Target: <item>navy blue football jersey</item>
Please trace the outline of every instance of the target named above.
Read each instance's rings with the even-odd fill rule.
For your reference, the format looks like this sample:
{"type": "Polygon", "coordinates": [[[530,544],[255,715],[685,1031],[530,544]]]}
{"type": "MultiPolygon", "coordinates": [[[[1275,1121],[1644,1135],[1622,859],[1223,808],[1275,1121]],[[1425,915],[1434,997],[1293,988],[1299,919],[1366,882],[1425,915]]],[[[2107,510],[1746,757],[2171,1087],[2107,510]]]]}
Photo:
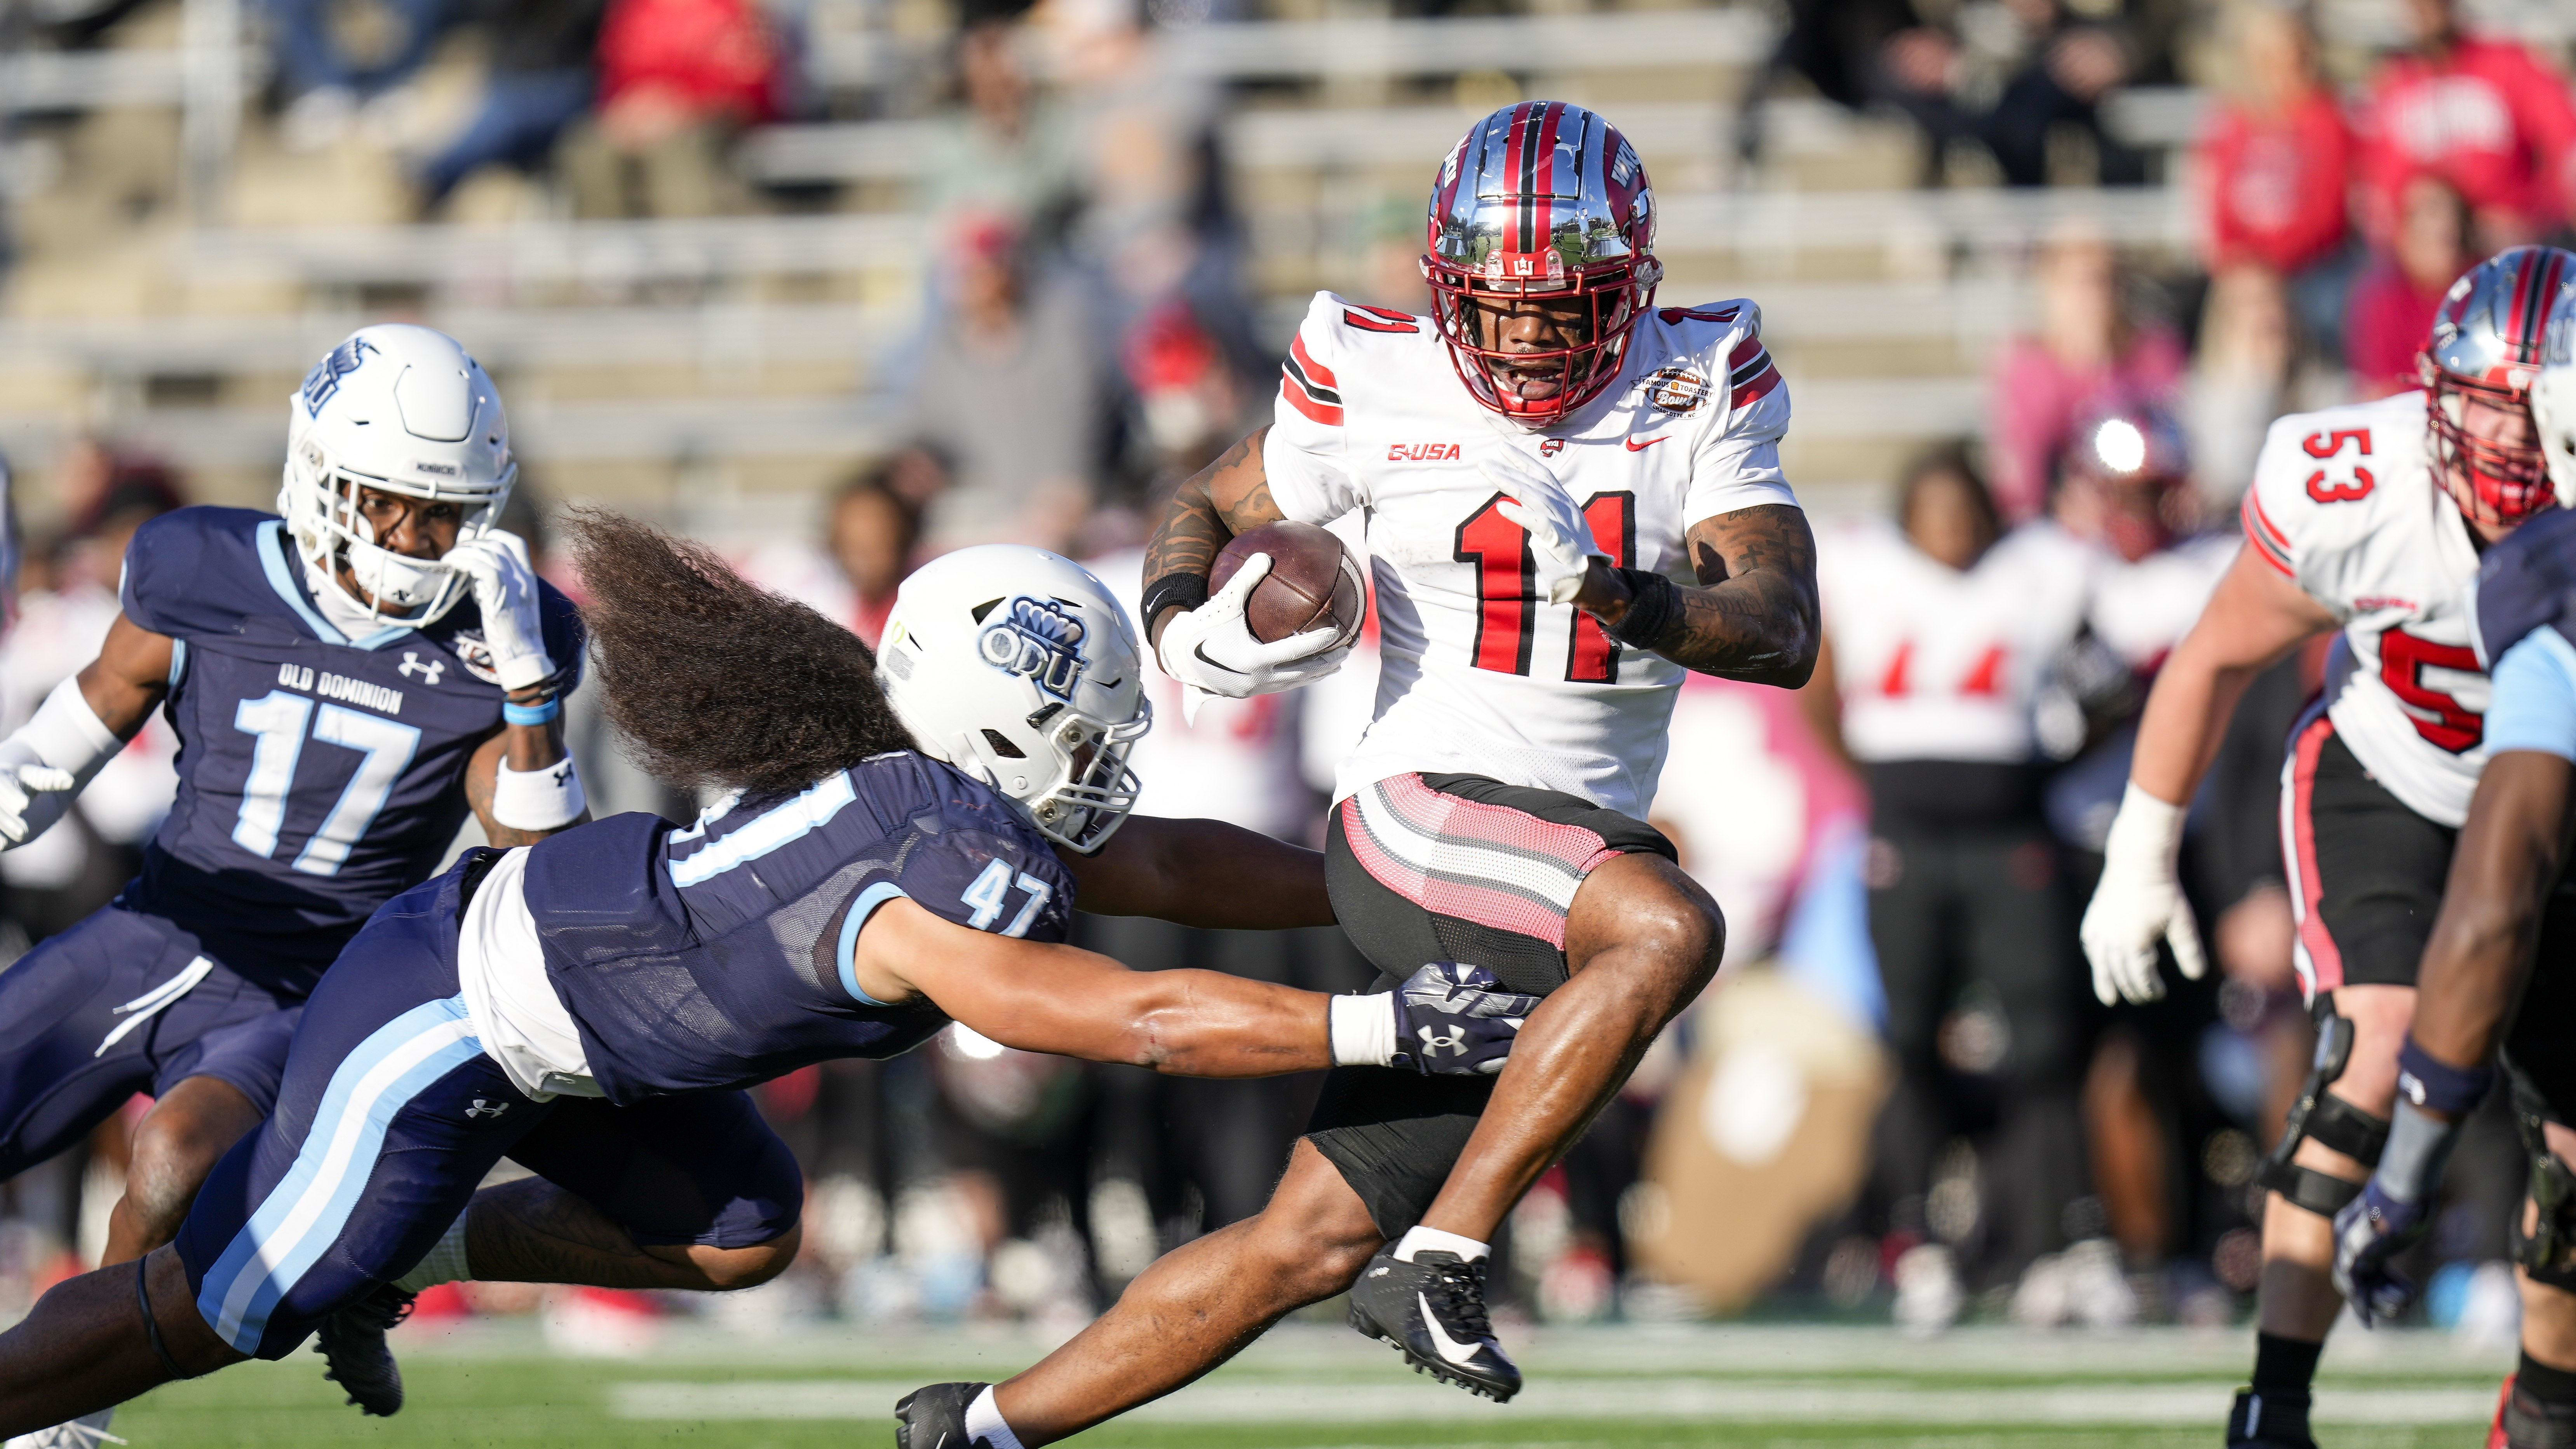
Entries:
{"type": "Polygon", "coordinates": [[[2536,628],[2555,627],[2576,643],[2576,510],[2552,509],[2534,516],[2487,550],[2480,561],[2474,608],[2476,649],[2481,667],[2492,670],[2505,652],[2536,628]]]}
{"type": "Polygon", "coordinates": [[[609,1100],[629,1103],[661,1093],[749,1085],[825,1059],[891,1057],[922,1043],[948,1020],[925,999],[888,1007],[862,994],[852,967],[858,936],[871,911],[898,895],[970,928],[1041,941],[1062,941],[1069,926],[1075,885],[1049,844],[993,789],[925,756],[905,750],[875,757],[784,799],[737,801],[684,828],[650,815],[624,814],[553,837],[532,848],[523,883],[552,979],[581,1036],[593,1078],[609,1100]]]}
{"type": "MultiPolygon", "coordinates": [[[[471,752],[501,727],[504,692],[489,672],[479,613],[469,597],[423,628],[394,624],[351,640],[323,616],[306,584],[306,569],[280,518],[252,510],[193,506],[145,523],[127,549],[121,604],[130,621],[176,641],[166,713],[180,741],[177,798],[122,903],[169,917],[199,935],[229,968],[274,990],[306,992],[378,905],[430,876],[469,812],[462,781],[471,752]]],[[[540,582],[545,643],[570,688],[578,676],[585,641],[576,609],[559,592],[540,582]]]]}

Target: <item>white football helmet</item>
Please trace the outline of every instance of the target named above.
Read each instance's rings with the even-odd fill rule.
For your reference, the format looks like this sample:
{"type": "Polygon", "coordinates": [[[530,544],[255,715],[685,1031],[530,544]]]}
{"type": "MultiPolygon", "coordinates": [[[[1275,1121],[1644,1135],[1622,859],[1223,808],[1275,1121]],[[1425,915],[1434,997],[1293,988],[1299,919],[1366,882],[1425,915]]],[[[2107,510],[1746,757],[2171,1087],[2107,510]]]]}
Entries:
{"type": "Polygon", "coordinates": [[[456,341],[427,327],[384,323],[354,332],[315,366],[290,401],[288,448],[278,508],[304,557],[342,588],[334,562],[345,560],[359,590],[351,598],[379,619],[420,625],[438,618],[463,595],[465,578],[442,561],[410,558],[379,546],[356,506],[360,487],[422,499],[455,501],[464,509],[458,542],[480,536],[492,526],[518,477],[503,407],[490,377],[456,341]]]}
{"type": "Polygon", "coordinates": [[[894,711],[924,752],[992,785],[1021,805],[1040,834],[1085,854],[1104,843],[1132,810],[1139,787],[1127,757],[1152,724],[1135,630],[1118,601],[1094,575],[1061,556],[1033,547],[995,544],[967,548],[941,556],[903,581],[879,646],[877,678],[894,711]]]}

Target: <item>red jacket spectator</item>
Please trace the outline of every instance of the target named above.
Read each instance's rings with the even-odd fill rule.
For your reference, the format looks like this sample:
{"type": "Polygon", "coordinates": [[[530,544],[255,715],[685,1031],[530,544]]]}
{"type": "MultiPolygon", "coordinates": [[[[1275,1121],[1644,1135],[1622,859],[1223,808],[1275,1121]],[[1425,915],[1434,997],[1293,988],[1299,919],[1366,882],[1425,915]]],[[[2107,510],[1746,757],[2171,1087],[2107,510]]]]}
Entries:
{"type": "Polygon", "coordinates": [[[2332,254],[2342,243],[2347,230],[2346,193],[2354,143],[2341,110],[2330,93],[2315,89],[2280,113],[2266,114],[2238,104],[2222,104],[2200,146],[2207,183],[2207,229],[2213,271],[2254,262],[2287,277],[2332,254]]]}
{"type": "Polygon", "coordinates": [[[2427,342],[2433,317],[2450,285],[2476,261],[2470,238],[2471,228],[2463,198],[2432,173],[2418,173],[2401,184],[2390,244],[2355,283],[2347,304],[2345,327],[2345,358],[2363,395],[2377,397],[2419,386],[2415,358],[2427,342]]]}
{"type": "Polygon", "coordinates": [[[2566,80],[2517,43],[2458,36],[2431,54],[2397,54],[2383,64],[2360,119],[2364,177],[2369,196],[2364,222],[2376,236],[2384,236],[2396,210],[2398,189],[2416,172],[2430,172],[2449,182],[2478,214],[2503,213],[2519,221],[2523,236],[2537,236],[2567,218],[2576,188],[2576,104],[2566,80]]]}
{"type": "Polygon", "coordinates": [[[725,115],[749,125],[774,118],[778,60],[776,47],[756,0],[615,0],[603,26],[599,47],[599,104],[604,110],[632,93],[656,90],[701,115],[725,115]]]}

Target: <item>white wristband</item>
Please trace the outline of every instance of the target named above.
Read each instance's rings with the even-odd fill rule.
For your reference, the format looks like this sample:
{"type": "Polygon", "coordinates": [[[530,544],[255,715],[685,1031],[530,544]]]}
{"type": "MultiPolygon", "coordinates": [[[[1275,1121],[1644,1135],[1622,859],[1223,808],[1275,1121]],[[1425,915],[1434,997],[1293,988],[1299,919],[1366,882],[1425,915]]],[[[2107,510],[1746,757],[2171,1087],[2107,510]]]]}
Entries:
{"type": "Polygon", "coordinates": [[[1330,998],[1329,1015],[1331,1056],[1335,1065],[1385,1066],[1392,1060],[1395,1047],[1395,998],[1391,992],[1362,995],[1336,995],[1330,998]]]}
{"type": "Polygon", "coordinates": [[[94,773],[122,750],[124,744],[96,714],[82,693],[76,675],[63,679],[16,736],[43,764],[66,770],[85,784],[94,773]]]}
{"type": "Polygon", "coordinates": [[[492,802],[492,816],[498,824],[517,830],[541,831],[558,829],[576,820],[587,806],[584,790],[570,756],[557,764],[526,772],[513,770],[504,760],[499,764],[492,802]]]}
{"type": "Polygon", "coordinates": [[[2153,863],[2169,873],[2178,856],[2189,807],[2166,802],[2130,782],[2103,846],[2106,860],[2139,860],[2153,863]]]}

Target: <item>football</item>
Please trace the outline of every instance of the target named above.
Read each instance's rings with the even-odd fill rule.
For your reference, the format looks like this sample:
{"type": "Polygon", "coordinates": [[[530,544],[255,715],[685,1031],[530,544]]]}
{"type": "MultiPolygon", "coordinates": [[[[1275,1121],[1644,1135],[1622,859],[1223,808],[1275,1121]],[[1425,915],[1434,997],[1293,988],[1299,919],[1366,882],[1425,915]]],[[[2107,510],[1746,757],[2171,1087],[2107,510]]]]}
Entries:
{"type": "Polygon", "coordinates": [[[1211,568],[1209,584],[1212,593],[1223,588],[1250,557],[1266,552],[1272,559],[1271,571],[1254,587],[1246,603],[1246,623],[1255,637],[1266,644],[1316,628],[1333,627],[1344,641],[1355,636],[1365,615],[1367,590],[1360,568],[1338,537],[1325,528],[1301,522],[1287,521],[1262,526],[1232,538],[1211,568]]]}

